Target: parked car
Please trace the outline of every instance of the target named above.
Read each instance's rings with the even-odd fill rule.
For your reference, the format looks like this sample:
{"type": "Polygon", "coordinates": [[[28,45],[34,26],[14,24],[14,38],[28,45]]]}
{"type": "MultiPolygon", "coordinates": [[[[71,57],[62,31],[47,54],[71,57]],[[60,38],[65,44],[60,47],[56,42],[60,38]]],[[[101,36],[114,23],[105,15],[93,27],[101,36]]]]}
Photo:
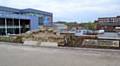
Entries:
{"type": "Polygon", "coordinates": [[[87,35],[88,31],[89,30],[77,30],[75,34],[76,36],[87,35]]]}
{"type": "Polygon", "coordinates": [[[98,34],[102,34],[106,31],[104,30],[98,30],[98,32],[97,30],[98,34]]]}
{"type": "Polygon", "coordinates": [[[120,35],[120,32],[118,32],[118,35],[120,35]]]}

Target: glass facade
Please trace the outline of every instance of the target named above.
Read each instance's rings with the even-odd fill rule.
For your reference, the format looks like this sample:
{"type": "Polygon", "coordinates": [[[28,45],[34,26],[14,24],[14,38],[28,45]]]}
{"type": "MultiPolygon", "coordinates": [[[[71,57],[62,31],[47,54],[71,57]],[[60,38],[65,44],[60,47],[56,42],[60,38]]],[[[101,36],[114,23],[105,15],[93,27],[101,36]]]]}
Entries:
{"type": "Polygon", "coordinates": [[[42,11],[33,9],[17,9],[6,7],[0,6],[0,35],[14,34],[18,34],[23,33],[30,30],[39,29],[39,26],[43,25],[47,25],[51,23],[52,23],[52,13],[42,11]],[[46,18],[46,17],[50,17],[51,18],[46,18]]]}
{"type": "Polygon", "coordinates": [[[13,19],[7,18],[3,19],[5,18],[0,18],[0,32],[1,30],[0,35],[11,34],[18,34],[23,33],[29,30],[30,30],[30,20],[22,19],[13,19]]]}
{"type": "Polygon", "coordinates": [[[39,22],[39,25],[44,25],[44,17],[38,17],[39,21],[38,19],[39,22]]]}

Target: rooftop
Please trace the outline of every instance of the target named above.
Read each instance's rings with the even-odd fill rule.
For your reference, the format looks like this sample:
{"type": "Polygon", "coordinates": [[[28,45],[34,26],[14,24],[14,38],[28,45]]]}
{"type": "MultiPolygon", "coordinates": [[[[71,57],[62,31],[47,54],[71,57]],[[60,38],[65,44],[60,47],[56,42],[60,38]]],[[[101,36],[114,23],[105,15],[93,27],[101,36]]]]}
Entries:
{"type": "Polygon", "coordinates": [[[26,13],[34,13],[41,14],[52,15],[52,13],[48,12],[35,9],[30,8],[22,9],[12,8],[10,7],[0,6],[0,11],[15,12],[19,12],[26,13]]]}

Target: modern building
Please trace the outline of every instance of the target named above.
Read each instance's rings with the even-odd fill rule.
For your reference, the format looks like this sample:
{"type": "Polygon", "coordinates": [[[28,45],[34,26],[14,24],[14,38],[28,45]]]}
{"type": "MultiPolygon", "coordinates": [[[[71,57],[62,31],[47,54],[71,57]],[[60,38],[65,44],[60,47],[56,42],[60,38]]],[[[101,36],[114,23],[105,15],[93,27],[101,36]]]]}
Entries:
{"type": "Polygon", "coordinates": [[[116,26],[117,27],[120,27],[120,16],[116,16],[118,17],[110,17],[98,18],[99,19],[95,21],[97,24],[97,29],[104,29],[106,31],[115,31],[116,26]]]}
{"type": "Polygon", "coordinates": [[[6,7],[0,6],[0,35],[16,34],[18,34],[23,33],[30,30],[40,29],[38,28],[42,25],[48,26],[52,26],[53,20],[53,14],[48,12],[38,10],[29,8],[25,9],[18,9],[6,7]]]}

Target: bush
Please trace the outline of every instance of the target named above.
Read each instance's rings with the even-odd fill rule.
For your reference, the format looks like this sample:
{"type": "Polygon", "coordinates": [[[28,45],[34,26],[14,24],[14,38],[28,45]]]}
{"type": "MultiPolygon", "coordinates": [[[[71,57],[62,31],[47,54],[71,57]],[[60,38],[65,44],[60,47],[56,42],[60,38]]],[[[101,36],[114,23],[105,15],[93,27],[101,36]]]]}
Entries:
{"type": "Polygon", "coordinates": [[[22,36],[1,36],[0,39],[0,41],[5,42],[10,42],[21,43],[22,41],[22,36]]]}

